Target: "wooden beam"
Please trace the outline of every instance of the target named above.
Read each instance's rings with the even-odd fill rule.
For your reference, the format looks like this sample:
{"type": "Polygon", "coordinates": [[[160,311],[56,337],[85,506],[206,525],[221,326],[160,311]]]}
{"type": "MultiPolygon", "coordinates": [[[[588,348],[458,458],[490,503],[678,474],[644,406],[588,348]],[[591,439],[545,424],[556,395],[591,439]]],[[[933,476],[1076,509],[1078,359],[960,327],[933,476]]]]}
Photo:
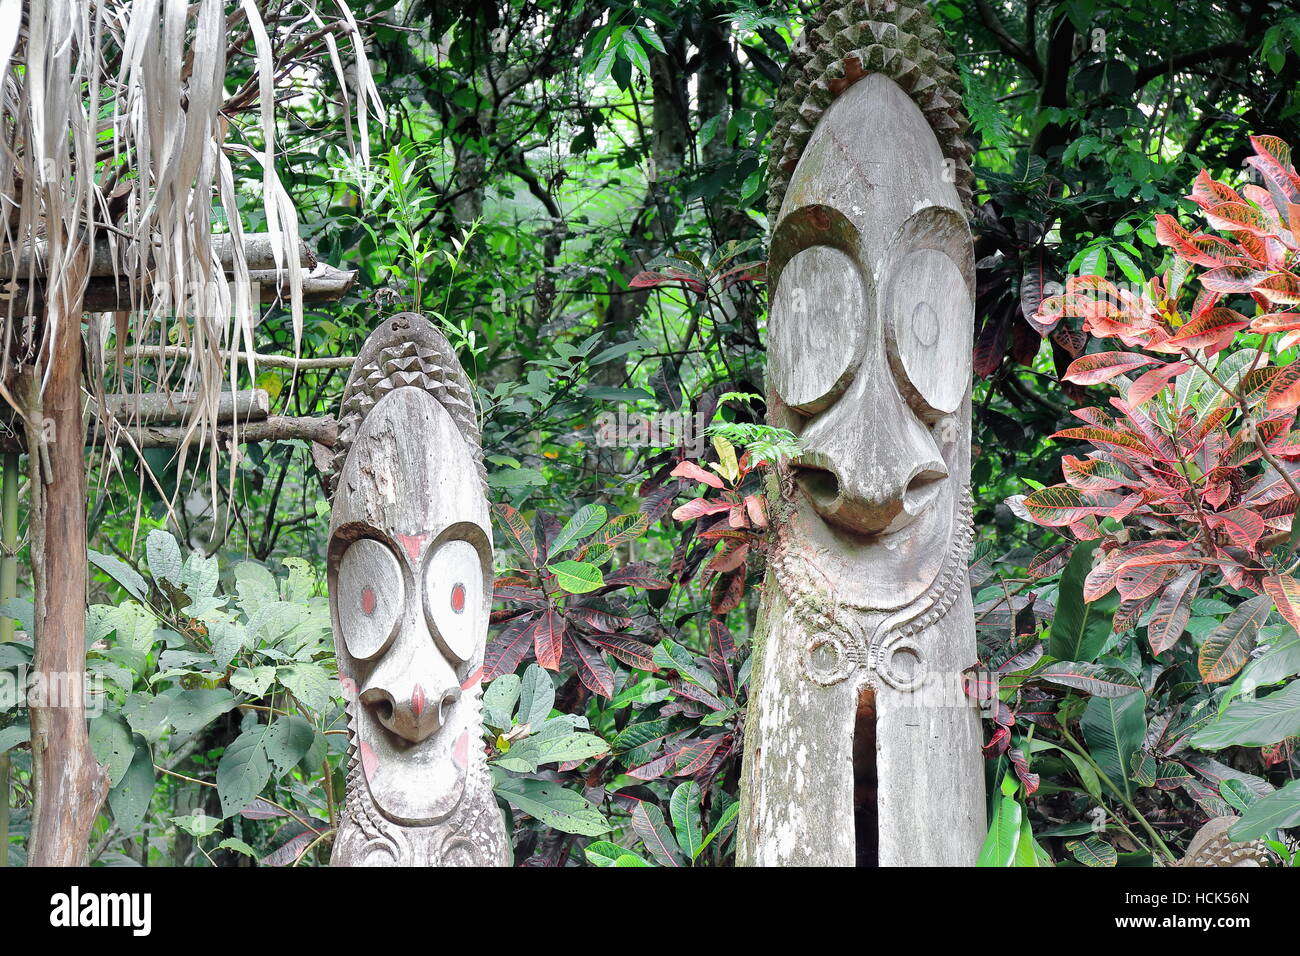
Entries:
{"type": "MultiPolygon", "coordinates": [[[[192,393],[171,394],[159,392],[134,394],[109,394],[105,396],[104,407],[111,417],[124,424],[137,425],[155,425],[182,424],[192,419],[200,403],[199,397],[192,393]]],[[[269,416],[269,394],[263,388],[233,392],[222,392],[217,399],[216,423],[226,424],[236,421],[243,423],[264,420],[269,416]]]]}
{"type": "MultiPolygon", "coordinates": [[[[217,425],[215,439],[221,446],[237,440],[239,444],[299,439],[331,448],[337,440],[338,422],[332,416],[269,416],[236,427],[228,423],[217,425]]],[[[198,442],[201,437],[196,429],[191,433],[190,425],[146,425],[132,424],[113,429],[113,443],[119,447],[160,448],[177,447],[198,442]]],[[[0,435],[0,453],[21,453],[27,451],[27,442],[20,432],[0,435]]],[[[92,423],[86,434],[85,446],[104,444],[104,431],[92,423]]],[[[208,441],[214,437],[209,430],[208,441]]]]}
{"type": "MultiPolygon", "coordinates": [[[[0,275],[12,276],[20,280],[30,277],[39,279],[46,276],[47,244],[43,239],[30,243],[25,243],[18,247],[16,268],[12,249],[0,254],[0,275]]],[[[129,247],[120,241],[112,245],[106,236],[97,242],[92,252],[88,274],[92,277],[111,277],[125,274],[129,247]]],[[[242,243],[246,267],[251,271],[276,269],[275,250],[283,243],[278,235],[270,233],[244,234],[242,243]]],[[[234,272],[234,241],[230,234],[212,236],[212,247],[225,273],[234,272]]],[[[298,242],[297,257],[299,265],[306,269],[312,269],[318,264],[315,255],[303,241],[298,242]]]]}
{"type": "MultiPolygon", "coordinates": [[[[219,354],[223,360],[235,360],[245,364],[251,358],[257,367],[285,369],[295,371],[341,369],[350,369],[356,361],[356,356],[335,356],[315,358],[301,358],[290,356],[248,352],[221,350],[219,354]]],[[[132,346],[123,350],[123,360],[128,361],[157,360],[188,360],[194,351],[188,346],[132,346]]],[[[114,358],[111,353],[108,358],[114,358]]]]}

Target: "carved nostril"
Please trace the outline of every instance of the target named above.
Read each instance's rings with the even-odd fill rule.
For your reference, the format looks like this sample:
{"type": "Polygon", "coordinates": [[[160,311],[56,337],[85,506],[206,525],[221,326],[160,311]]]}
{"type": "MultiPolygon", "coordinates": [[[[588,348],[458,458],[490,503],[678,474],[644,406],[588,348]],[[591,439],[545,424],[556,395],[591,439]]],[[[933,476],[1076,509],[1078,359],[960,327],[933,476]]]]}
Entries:
{"type": "Polygon", "coordinates": [[[461,687],[453,687],[444,692],[439,703],[438,712],[438,720],[439,726],[445,723],[446,717],[446,713],[461,697],[461,687]]]}
{"type": "Polygon", "coordinates": [[[947,477],[947,471],[941,463],[931,462],[918,468],[909,479],[903,498],[904,511],[914,516],[927,508],[939,493],[942,481],[947,477]]]}
{"type": "Polygon", "coordinates": [[[840,484],[838,478],[832,471],[819,467],[803,465],[796,465],[794,470],[796,482],[814,502],[824,507],[830,507],[840,495],[840,484]]]}

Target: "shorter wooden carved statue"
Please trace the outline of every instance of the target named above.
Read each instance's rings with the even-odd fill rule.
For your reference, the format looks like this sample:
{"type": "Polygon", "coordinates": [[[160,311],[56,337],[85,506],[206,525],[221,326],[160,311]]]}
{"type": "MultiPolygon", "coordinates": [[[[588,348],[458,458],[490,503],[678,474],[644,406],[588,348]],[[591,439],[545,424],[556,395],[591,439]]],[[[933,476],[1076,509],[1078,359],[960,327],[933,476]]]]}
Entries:
{"type": "Polygon", "coordinates": [[[478,428],[470,385],[445,338],[419,314],[403,313],[384,320],[365,342],[345,389],[334,466],[334,499],[328,551],[328,582],[340,677],[347,701],[349,738],[346,802],[332,856],[332,865],[506,865],[510,856],[502,816],[493,795],[480,741],[480,683],[491,596],[492,546],[478,428]]]}

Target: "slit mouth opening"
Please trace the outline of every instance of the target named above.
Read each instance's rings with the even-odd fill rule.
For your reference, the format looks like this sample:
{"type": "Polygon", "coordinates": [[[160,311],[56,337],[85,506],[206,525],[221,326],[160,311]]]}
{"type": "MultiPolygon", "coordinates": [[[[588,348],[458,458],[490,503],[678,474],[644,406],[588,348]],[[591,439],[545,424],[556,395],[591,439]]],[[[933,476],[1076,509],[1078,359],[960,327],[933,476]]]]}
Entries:
{"type": "Polygon", "coordinates": [[[867,686],[860,691],[856,713],[852,746],[853,768],[853,818],[856,867],[872,868],[879,866],[879,821],[877,787],[876,704],[874,688],[867,686]]]}

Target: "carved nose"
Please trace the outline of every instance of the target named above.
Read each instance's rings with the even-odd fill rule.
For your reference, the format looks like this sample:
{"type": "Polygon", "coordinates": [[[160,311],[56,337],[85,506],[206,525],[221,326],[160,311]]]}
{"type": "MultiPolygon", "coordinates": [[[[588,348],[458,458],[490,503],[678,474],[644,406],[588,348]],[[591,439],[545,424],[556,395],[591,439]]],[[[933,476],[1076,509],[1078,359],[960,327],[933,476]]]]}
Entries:
{"type": "Polygon", "coordinates": [[[867,467],[857,474],[846,474],[825,456],[813,453],[800,458],[795,464],[795,477],[816,512],[829,523],[851,533],[862,535],[873,535],[900,530],[925,511],[937,496],[942,480],[948,476],[943,461],[935,459],[915,464],[910,470],[890,472],[884,469],[867,467]]]}
{"type": "Polygon", "coordinates": [[[460,686],[453,686],[432,697],[427,694],[419,683],[413,685],[410,693],[396,698],[388,689],[381,687],[372,687],[362,691],[361,700],[372,712],[377,720],[390,732],[412,743],[422,742],[442,727],[448,712],[461,696],[460,686]]]}

